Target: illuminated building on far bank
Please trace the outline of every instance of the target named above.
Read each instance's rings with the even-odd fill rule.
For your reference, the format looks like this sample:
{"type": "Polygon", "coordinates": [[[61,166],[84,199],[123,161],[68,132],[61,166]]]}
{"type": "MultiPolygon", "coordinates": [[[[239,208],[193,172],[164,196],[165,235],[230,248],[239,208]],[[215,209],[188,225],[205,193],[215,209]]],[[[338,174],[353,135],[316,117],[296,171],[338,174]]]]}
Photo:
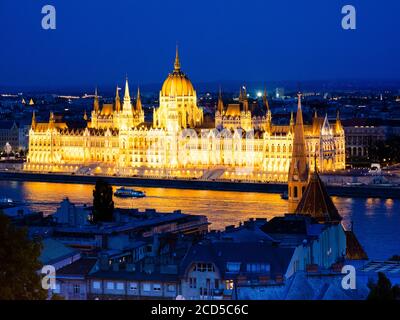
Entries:
{"type": "MultiPolygon", "coordinates": [[[[225,105],[220,94],[213,126],[205,125],[203,111],[197,104],[197,95],[192,83],[181,68],[177,49],[173,72],[168,75],[159,93],[159,107],[153,110],[153,123],[145,122],[139,89],[133,106],[127,79],[122,102],[117,91],[114,103],[100,105],[96,92],[91,118],[83,116],[87,123],[85,128],[73,128],[58,120],[51,112],[49,122],[37,122],[34,114],[32,120],[32,127],[29,133],[29,154],[24,169],[28,171],[43,172],[74,172],[78,174],[99,174],[127,176],[197,178],[213,180],[218,179],[258,181],[287,181],[292,154],[295,125],[293,114],[289,125],[274,125],[266,94],[264,93],[263,112],[256,115],[249,107],[246,89],[242,88],[238,103],[225,105]]],[[[314,158],[321,173],[345,169],[345,136],[339,117],[332,123],[315,115],[310,125],[302,125],[306,146],[305,155],[310,168],[314,168],[314,158]]]]}

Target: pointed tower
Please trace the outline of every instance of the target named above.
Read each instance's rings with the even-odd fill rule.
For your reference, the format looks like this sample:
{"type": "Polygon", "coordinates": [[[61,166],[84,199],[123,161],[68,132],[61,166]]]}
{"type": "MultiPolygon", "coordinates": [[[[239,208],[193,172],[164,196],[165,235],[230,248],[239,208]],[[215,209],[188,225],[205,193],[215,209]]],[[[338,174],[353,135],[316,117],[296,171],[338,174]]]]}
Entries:
{"type": "Polygon", "coordinates": [[[337,209],[333,203],[331,198],[328,193],[324,184],[320,178],[318,172],[317,167],[318,166],[314,165],[314,171],[311,176],[310,180],[298,205],[294,212],[297,214],[305,214],[310,215],[314,218],[321,223],[339,223],[342,219],[337,209]]]}
{"type": "Polygon", "coordinates": [[[337,110],[337,114],[334,130],[335,135],[338,135],[343,134],[344,130],[342,125],[341,122],[340,117],[339,110],[337,110]]]}
{"type": "Polygon", "coordinates": [[[289,205],[288,209],[289,213],[294,213],[297,206],[304,192],[308,182],[308,178],[309,172],[304,135],[303,118],[302,114],[301,101],[301,95],[299,92],[298,97],[298,107],[296,117],[296,122],[294,126],[294,135],[292,153],[292,157],[289,170],[288,181],[288,185],[289,205]]]}
{"type": "Polygon", "coordinates": [[[115,110],[116,112],[120,112],[121,110],[121,103],[119,95],[119,88],[117,85],[116,89],[115,102],[115,110]]]}
{"type": "Polygon", "coordinates": [[[87,114],[85,109],[84,111],[84,115],[83,118],[86,122],[88,119],[87,114]]]}
{"type": "Polygon", "coordinates": [[[95,90],[95,95],[94,99],[93,108],[95,112],[95,113],[99,113],[100,108],[99,107],[99,101],[98,97],[97,86],[95,90]]]}
{"type": "Polygon", "coordinates": [[[243,88],[244,89],[243,92],[243,108],[246,113],[248,112],[249,108],[248,100],[247,95],[247,90],[245,85],[243,88]]]}
{"type": "Polygon", "coordinates": [[[321,130],[321,134],[324,135],[329,135],[333,132],[332,131],[328,118],[327,113],[326,113],[323,124],[321,130]]]}
{"type": "Polygon", "coordinates": [[[54,128],[55,120],[54,113],[52,112],[50,112],[49,123],[49,128],[52,129],[54,128]]]}
{"type": "Polygon", "coordinates": [[[219,89],[219,95],[218,99],[217,110],[220,114],[221,115],[223,115],[224,107],[222,96],[221,86],[219,89]]]}
{"type": "Polygon", "coordinates": [[[265,87],[263,95],[263,102],[266,112],[267,130],[271,131],[272,127],[272,114],[269,106],[267,90],[265,87]]]}
{"type": "Polygon", "coordinates": [[[178,44],[176,44],[176,55],[174,65],[174,70],[175,72],[179,72],[181,67],[180,65],[179,54],[178,44]]]}
{"type": "Polygon", "coordinates": [[[242,102],[243,101],[243,97],[242,86],[240,88],[238,100],[240,101],[238,102],[242,102]]]}
{"type": "Polygon", "coordinates": [[[36,128],[36,120],[35,111],[33,111],[32,116],[31,127],[34,131],[36,128]]]}
{"type": "Polygon", "coordinates": [[[132,110],[131,101],[130,97],[129,90],[128,78],[126,77],[125,89],[124,93],[123,104],[123,112],[131,112],[132,110]]]}
{"type": "Polygon", "coordinates": [[[122,111],[118,113],[118,119],[117,124],[120,130],[124,131],[127,130],[131,129],[135,125],[134,116],[134,111],[132,107],[130,95],[129,90],[128,78],[126,76],[125,89],[124,96],[123,100],[122,111]]]}
{"type": "Polygon", "coordinates": [[[270,111],[270,109],[268,99],[267,89],[265,88],[264,87],[263,100],[263,104],[265,108],[267,115],[270,111]]]}
{"type": "Polygon", "coordinates": [[[136,110],[137,112],[141,112],[142,110],[142,106],[140,92],[140,88],[138,87],[137,91],[136,106],[136,110]]]}
{"type": "Polygon", "coordinates": [[[318,110],[315,110],[313,119],[312,120],[312,134],[315,136],[319,136],[320,132],[320,125],[318,116],[317,111],[318,110]]]}
{"type": "Polygon", "coordinates": [[[291,114],[289,126],[292,133],[294,132],[294,115],[292,111],[291,114]]]}

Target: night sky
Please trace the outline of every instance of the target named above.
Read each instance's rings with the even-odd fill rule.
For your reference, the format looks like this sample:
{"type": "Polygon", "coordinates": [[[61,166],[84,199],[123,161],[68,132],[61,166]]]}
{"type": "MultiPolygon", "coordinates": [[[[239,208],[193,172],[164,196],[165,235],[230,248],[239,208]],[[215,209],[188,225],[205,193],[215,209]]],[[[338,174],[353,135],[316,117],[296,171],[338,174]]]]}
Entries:
{"type": "Polygon", "coordinates": [[[400,1],[396,0],[278,0],[247,1],[229,0],[142,1],[128,0],[97,1],[23,0],[0,0],[0,86],[86,86],[122,84],[126,73],[133,87],[137,84],[161,83],[172,69],[176,43],[179,43],[182,68],[193,82],[234,81],[260,81],[291,80],[295,81],[353,79],[369,80],[374,79],[400,79],[400,43],[399,39],[400,23],[400,1]],[[353,4],[357,10],[357,30],[342,30],[341,25],[341,7],[347,4],[353,4]],[[53,4],[57,11],[57,30],[42,30],[41,25],[42,16],[41,9],[44,4],[53,4]]]}

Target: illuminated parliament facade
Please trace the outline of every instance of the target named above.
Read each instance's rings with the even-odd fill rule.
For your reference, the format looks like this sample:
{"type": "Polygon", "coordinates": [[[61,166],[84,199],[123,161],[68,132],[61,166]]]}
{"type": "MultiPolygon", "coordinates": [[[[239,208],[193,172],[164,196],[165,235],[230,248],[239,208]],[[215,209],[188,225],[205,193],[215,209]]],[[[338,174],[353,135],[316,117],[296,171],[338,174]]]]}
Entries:
{"type": "MultiPolygon", "coordinates": [[[[263,98],[263,112],[259,114],[254,113],[249,106],[246,89],[242,89],[237,103],[225,105],[220,94],[215,114],[215,121],[212,125],[205,123],[202,109],[197,104],[197,94],[190,80],[181,70],[179,56],[177,51],[173,70],[164,82],[159,94],[159,107],[153,109],[153,123],[146,122],[138,88],[135,104],[131,100],[128,82],[126,79],[123,97],[119,98],[118,87],[114,102],[101,104],[96,92],[90,118],[85,114],[86,127],[80,128],[70,127],[51,113],[48,122],[37,122],[34,113],[29,134],[29,154],[24,169],[28,171],[43,172],[68,172],[78,174],[98,174],[128,176],[193,178],[264,181],[287,181],[292,156],[294,135],[297,119],[292,115],[289,125],[274,125],[266,94],[263,98]]],[[[311,125],[302,125],[309,168],[314,168],[314,160],[320,172],[329,172],[345,168],[345,142],[344,131],[338,116],[334,123],[314,115],[311,125]]],[[[299,95],[297,113],[301,112],[301,95],[299,95]]]]}

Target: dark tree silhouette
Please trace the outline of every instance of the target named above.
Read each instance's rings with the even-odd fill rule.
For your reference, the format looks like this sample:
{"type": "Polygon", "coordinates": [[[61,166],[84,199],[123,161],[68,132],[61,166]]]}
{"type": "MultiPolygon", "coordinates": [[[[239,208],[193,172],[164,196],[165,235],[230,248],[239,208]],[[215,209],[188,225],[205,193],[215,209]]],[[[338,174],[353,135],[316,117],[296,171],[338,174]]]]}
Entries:
{"type": "Polygon", "coordinates": [[[368,285],[369,289],[370,287],[370,292],[367,299],[370,300],[395,300],[400,299],[400,286],[396,285],[392,287],[392,285],[390,281],[386,276],[384,273],[380,272],[378,274],[378,279],[377,283],[370,282],[368,285]]]}
{"type": "Polygon", "coordinates": [[[47,298],[47,291],[41,288],[41,278],[38,272],[42,266],[38,259],[41,251],[41,243],[36,241],[31,241],[27,236],[26,229],[18,228],[12,225],[10,219],[0,212],[0,300],[35,300],[47,298]]]}
{"type": "Polygon", "coordinates": [[[113,219],[114,204],[113,199],[113,193],[112,188],[106,181],[102,179],[98,179],[96,182],[95,188],[93,192],[93,222],[97,223],[98,222],[111,222],[113,219]]]}

